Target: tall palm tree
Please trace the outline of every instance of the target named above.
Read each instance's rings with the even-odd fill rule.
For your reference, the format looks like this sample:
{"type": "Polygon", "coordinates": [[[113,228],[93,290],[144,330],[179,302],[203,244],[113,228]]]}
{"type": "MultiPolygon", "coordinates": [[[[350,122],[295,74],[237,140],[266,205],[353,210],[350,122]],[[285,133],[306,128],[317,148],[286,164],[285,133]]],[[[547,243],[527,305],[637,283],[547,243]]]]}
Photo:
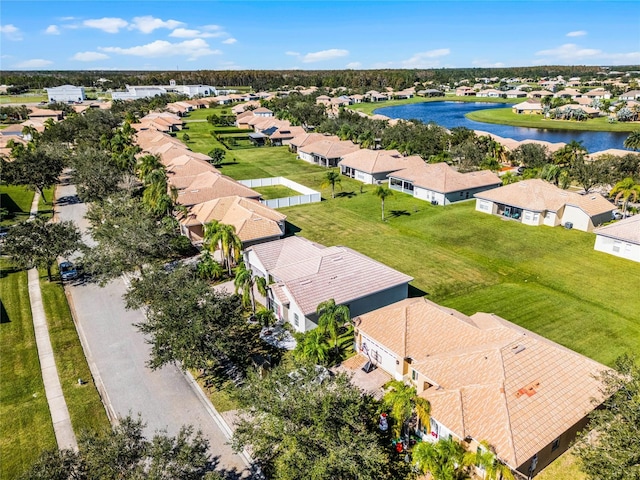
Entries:
{"type": "Polygon", "coordinates": [[[622,198],[623,204],[623,211],[625,216],[627,216],[627,208],[630,200],[633,202],[637,201],[640,196],[640,185],[632,177],[628,177],[615,184],[608,196],[615,198],[613,199],[617,204],[622,198]]]}
{"type": "Polygon", "coordinates": [[[267,292],[266,279],[254,276],[252,271],[246,267],[245,262],[240,262],[235,270],[235,277],[234,281],[236,295],[238,290],[242,290],[243,306],[251,306],[252,312],[256,314],[256,304],[254,292],[254,286],[258,290],[261,295],[266,296],[267,292]]]}
{"type": "Polygon", "coordinates": [[[142,182],[153,170],[162,169],[164,168],[158,156],[149,154],[144,156],[139,159],[136,168],[136,173],[142,182]]]}
{"type": "Polygon", "coordinates": [[[331,187],[332,194],[332,198],[335,198],[335,186],[340,185],[341,181],[340,174],[335,170],[328,170],[325,175],[323,181],[321,185],[322,188],[331,187]]]}
{"type": "Polygon", "coordinates": [[[417,395],[415,387],[406,384],[400,380],[389,381],[383,400],[383,405],[389,409],[392,421],[392,432],[396,438],[400,436],[403,428],[408,421],[415,415],[423,425],[430,425],[430,413],[431,407],[429,401],[417,395]]]}
{"type": "Polygon", "coordinates": [[[484,480],[514,480],[514,476],[510,468],[496,456],[492,447],[486,442],[481,442],[481,446],[476,453],[475,464],[482,468],[485,471],[484,480]]]}
{"type": "Polygon", "coordinates": [[[623,144],[625,148],[629,148],[635,151],[640,150],[640,130],[636,130],[636,131],[630,133],[628,137],[625,139],[624,144],[623,144]]]}
{"type": "Polygon", "coordinates": [[[378,185],[373,192],[381,201],[382,221],[386,220],[385,219],[385,210],[384,206],[386,198],[393,195],[393,191],[386,187],[382,185],[378,185]]]}
{"type": "Polygon", "coordinates": [[[540,173],[540,178],[553,184],[557,186],[558,184],[560,175],[563,170],[559,165],[551,164],[545,164],[540,173]]]}
{"type": "Polygon", "coordinates": [[[423,473],[430,473],[432,480],[460,480],[469,478],[469,471],[471,467],[475,462],[475,455],[465,451],[463,447],[457,442],[451,438],[446,440],[440,440],[436,443],[424,442],[420,442],[413,448],[412,455],[413,464],[423,473]]]}
{"type": "Polygon", "coordinates": [[[330,299],[319,304],[317,308],[318,322],[319,329],[323,334],[328,333],[333,343],[336,350],[338,349],[338,340],[340,327],[351,321],[349,308],[345,305],[336,305],[335,300],[334,299],[330,299]]]}
{"type": "Polygon", "coordinates": [[[241,241],[235,232],[235,227],[217,222],[215,220],[204,225],[204,233],[203,244],[212,253],[219,249],[221,250],[223,262],[229,274],[232,275],[232,267],[236,261],[240,258],[240,253],[242,249],[242,245],[241,241]]]}

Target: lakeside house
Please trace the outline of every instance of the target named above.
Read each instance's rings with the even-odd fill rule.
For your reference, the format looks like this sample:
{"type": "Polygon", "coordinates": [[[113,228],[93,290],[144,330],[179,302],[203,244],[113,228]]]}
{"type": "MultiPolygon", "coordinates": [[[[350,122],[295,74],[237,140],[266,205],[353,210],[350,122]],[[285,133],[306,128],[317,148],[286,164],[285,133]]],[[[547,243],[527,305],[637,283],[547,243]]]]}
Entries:
{"type": "Polygon", "coordinates": [[[594,250],[606,253],[636,262],[640,262],[640,215],[636,215],[596,229],[595,228],[596,237],[594,250]]]}
{"type": "Polygon", "coordinates": [[[317,327],[317,308],[319,304],[333,298],[338,305],[348,305],[351,316],[359,315],[406,298],[408,294],[408,284],[413,278],[346,247],[340,246],[327,247],[298,236],[293,236],[252,246],[244,251],[245,265],[252,270],[253,274],[267,279],[269,285],[267,303],[278,319],[289,322],[297,332],[305,332],[317,327]]]}
{"type": "Polygon", "coordinates": [[[422,200],[428,201],[435,205],[447,205],[464,200],[473,199],[474,194],[503,185],[501,179],[494,173],[488,170],[484,170],[466,173],[460,173],[445,163],[428,164],[424,163],[388,174],[390,189],[410,194],[422,200]]]}
{"type": "Polygon", "coordinates": [[[543,110],[543,107],[540,102],[529,100],[523,102],[512,106],[512,112],[520,115],[523,114],[542,114],[543,110]]]}
{"type": "Polygon", "coordinates": [[[578,432],[586,426],[588,413],[594,409],[593,399],[603,400],[598,374],[608,369],[603,365],[514,324],[494,314],[478,313],[468,316],[449,308],[443,307],[421,297],[405,299],[354,318],[356,349],[393,378],[414,385],[419,396],[429,400],[431,407],[431,421],[429,425],[418,425],[418,431],[424,441],[433,441],[455,437],[468,451],[475,452],[483,441],[488,442],[500,459],[513,470],[524,476],[534,476],[568,448],[578,432]]]}
{"type": "Polygon", "coordinates": [[[332,135],[327,135],[320,133],[304,133],[300,135],[295,137],[289,141],[289,148],[292,153],[297,153],[298,149],[302,147],[310,145],[312,143],[317,142],[322,140],[335,141],[340,141],[339,137],[332,135]]]}
{"type": "Polygon", "coordinates": [[[600,194],[594,193],[584,195],[564,190],[541,179],[529,179],[475,194],[476,202],[476,210],[481,212],[510,218],[527,225],[563,226],[589,232],[597,226],[612,220],[612,213],[617,208],[600,194]]]}
{"type": "Polygon", "coordinates": [[[360,149],[353,152],[345,154],[338,163],[342,175],[355,179],[368,184],[378,184],[383,182],[387,182],[387,177],[390,173],[412,167],[416,167],[424,164],[424,160],[420,157],[416,155],[412,156],[404,156],[396,150],[380,150],[360,149]]]}

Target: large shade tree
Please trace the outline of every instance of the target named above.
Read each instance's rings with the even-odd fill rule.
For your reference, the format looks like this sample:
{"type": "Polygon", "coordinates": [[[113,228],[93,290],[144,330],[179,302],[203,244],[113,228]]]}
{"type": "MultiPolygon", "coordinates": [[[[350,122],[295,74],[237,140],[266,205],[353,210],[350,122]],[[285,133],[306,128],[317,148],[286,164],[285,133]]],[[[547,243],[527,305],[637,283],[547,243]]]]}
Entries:
{"type": "Polygon", "coordinates": [[[81,236],[79,231],[72,221],[53,223],[37,218],[32,221],[21,222],[10,229],[3,245],[3,254],[8,255],[15,265],[25,268],[38,267],[47,269],[48,281],[52,281],[52,268],[58,257],[64,257],[77,250],[81,244],[81,236]]]}

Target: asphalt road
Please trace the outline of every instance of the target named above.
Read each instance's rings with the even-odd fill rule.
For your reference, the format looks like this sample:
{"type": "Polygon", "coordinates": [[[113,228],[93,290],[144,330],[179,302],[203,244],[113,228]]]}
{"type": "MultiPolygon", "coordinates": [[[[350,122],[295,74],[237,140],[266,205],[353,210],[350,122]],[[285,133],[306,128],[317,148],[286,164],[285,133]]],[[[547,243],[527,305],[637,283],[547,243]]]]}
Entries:
{"type": "MultiPolygon", "coordinates": [[[[133,324],[143,321],[142,311],[126,311],[122,297],[126,289],[125,280],[117,279],[103,287],[90,283],[77,282],[67,287],[80,331],[88,348],[88,360],[99,374],[96,383],[99,389],[103,386],[111,412],[121,416],[140,413],[147,425],[146,432],[148,439],[157,431],[163,430],[174,436],[182,425],[189,424],[200,430],[210,443],[210,452],[218,470],[226,474],[228,478],[244,478],[249,476],[245,458],[233,452],[223,431],[224,425],[220,424],[210,406],[176,366],[168,366],[154,372],[146,367],[150,349],[143,336],[133,324]]],[[[85,218],[86,205],[78,202],[75,193],[75,186],[63,183],[57,190],[56,214],[60,220],[73,220],[84,232],[87,226],[85,218]]],[[[85,242],[90,243],[91,239],[84,235],[85,242]]]]}

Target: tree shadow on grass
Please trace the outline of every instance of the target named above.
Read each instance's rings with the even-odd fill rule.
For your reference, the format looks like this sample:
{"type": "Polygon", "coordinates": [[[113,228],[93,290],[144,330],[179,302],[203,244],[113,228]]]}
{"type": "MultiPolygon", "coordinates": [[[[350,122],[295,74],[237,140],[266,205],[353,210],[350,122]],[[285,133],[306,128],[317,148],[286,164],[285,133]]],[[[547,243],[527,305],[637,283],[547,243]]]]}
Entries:
{"type": "Polygon", "coordinates": [[[7,266],[9,267],[3,267],[0,271],[0,278],[4,278],[11,274],[19,272],[21,269],[11,266],[7,266]]]}
{"type": "Polygon", "coordinates": [[[335,197],[337,198],[341,198],[345,197],[348,198],[352,198],[357,195],[356,194],[354,191],[349,191],[351,192],[340,192],[335,194],[335,197]]]}
{"type": "Polygon", "coordinates": [[[390,212],[390,216],[396,218],[396,217],[405,216],[409,216],[412,214],[406,210],[391,210],[390,212]]]}

